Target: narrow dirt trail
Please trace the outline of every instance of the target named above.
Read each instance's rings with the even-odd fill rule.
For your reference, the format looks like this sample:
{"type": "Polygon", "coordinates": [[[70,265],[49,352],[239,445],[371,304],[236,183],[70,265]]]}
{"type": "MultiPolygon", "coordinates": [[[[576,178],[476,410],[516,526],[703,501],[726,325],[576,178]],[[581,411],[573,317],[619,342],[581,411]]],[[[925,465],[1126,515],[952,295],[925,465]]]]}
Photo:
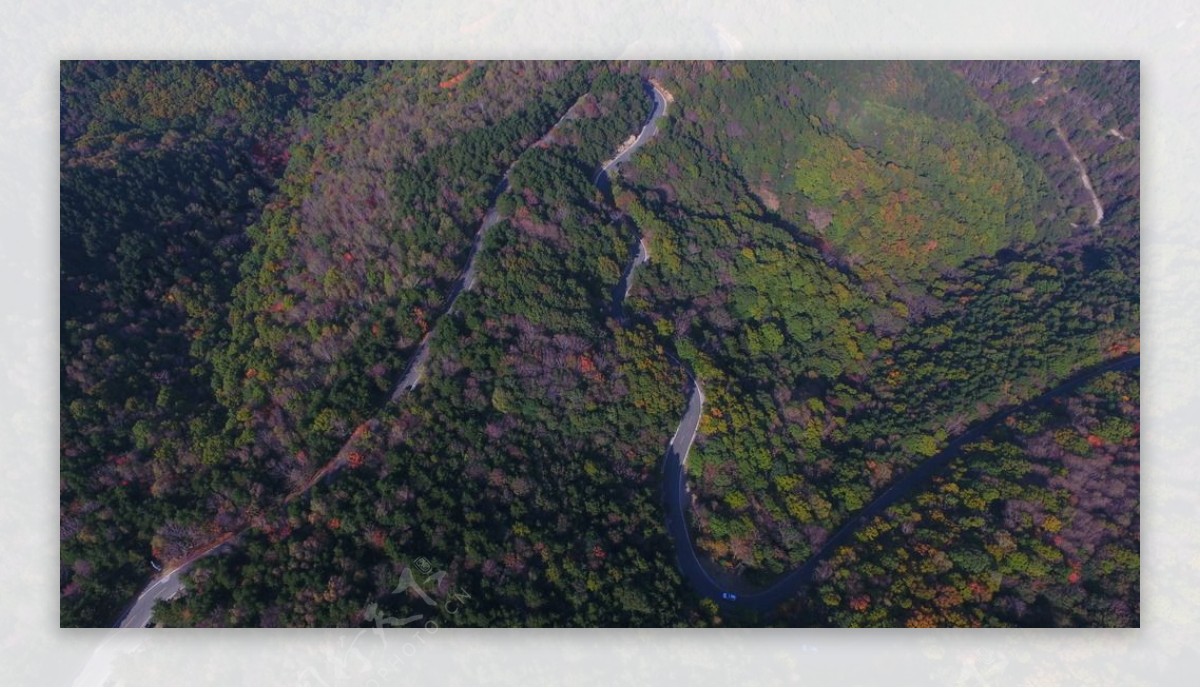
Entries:
{"type": "Polygon", "coordinates": [[[1094,228],[1099,226],[1104,216],[1104,210],[1095,191],[1085,166],[1070,143],[1059,123],[1055,121],[1054,126],[1055,133],[1064,145],[1078,171],[1082,184],[1090,196],[1094,211],[1094,218],[1090,226],[1094,228]]]}
{"type": "MultiPolygon", "coordinates": [[[[423,375],[429,353],[428,346],[431,336],[444,315],[452,313],[462,292],[471,290],[475,282],[477,258],[487,231],[501,220],[496,208],[499,198],[508,189],[510,173],[520,160],[519,154],[505,172],[492,195],[491,204],[476,233],[467,262],[448,295],[437,319],[421,341],[387,403],[394,403],[416,387],[423,375]]],[[[197,561],[213,554],[254,526],[244,516],[235,526],[225,531],[217,538],[195,548],[182,558],[164,563],[164,571],[151,579],[147,585],[126,608],[116,626],[123,628],[142,628],[151,620],[153,606],[158,600],[170,598],[180,590],[179,576],[186,572],[197,561]]],[[[282,504],[286,505],[305,494],[318,483],[349,464],[356,454],[355,448],[358,441],[379,427],[379,419],[373,417],[357,426],[336,454],[324,465],[284,497],[282,504]]],[[[524,150],[545,144],[556,128],[569,118],[573,105],[554,124],[547,132],[524,150]]]]}

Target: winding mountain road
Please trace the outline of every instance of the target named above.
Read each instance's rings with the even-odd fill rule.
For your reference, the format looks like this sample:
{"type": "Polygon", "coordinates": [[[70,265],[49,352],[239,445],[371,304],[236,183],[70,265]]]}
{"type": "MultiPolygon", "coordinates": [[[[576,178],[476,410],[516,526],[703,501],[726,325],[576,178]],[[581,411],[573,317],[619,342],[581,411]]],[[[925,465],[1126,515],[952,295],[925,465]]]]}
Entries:
{"type": "MultiPolygon", "coordinates": [[[[445,300],[445,305],[434,324],[422,339],[389,399],[393,403],[418,386],[423,376],[429,354],[428,344],[443,314],[452,313],[462,292],[471,290],[476,281],[478,256],[487,231],[501,220],[496,204],[501,195],[508,190],[510,174],[520,159],[519,154],[508,168],[492,193],[490,208],[481,221],[468,256],[467,263],[445,300]]],[[[250,526],[244,525],[232,532],[224,535],[153,578],[134,601],[128,606],[116,625],[121,628],[143,628],[151,621],[154,603],[177,595],[181,589],[180,577],[197,561],[216,552],[250,526]]],[[[289,494],[284,501],[289,502],[305,492],[314,485],[346,464],[353,444],[363,431],[373,428],[378,422],[372,419],[359,426],[333,458],[296,490],[289,494]]],[[[571,116],[578,99],[546,133],[526,149],[545,144],[556,129],[571,116]]]]}
{"type": "Polygon", "coordinates": [[[648,261],[649,255],[644,238],[639,238],[636,253],[613,291],[614,313],[618,320],[624,321],[625,317],[624,304],[631,289],[633,277],[638,267],[648,261]]]}
{"type": "Polygon", "coordinates": [[[681,571],[697,592],[728,607],[739,607],[766,613],[803,590],[811,581],[816,567],[876,516],[920,487],[961,453],[964,446],[979,439],[1010,415],[1027,410],[1048,400],[1071,392],[1106,372],[1133,369],[1140,365],[1140,355],[1134,354],[1109,361],[1076,373],[1055,387],[1020,405],[1003,409],[958,436],[941,451],[910,470],[835,531],[805,562],[764,589],[739,595],[733,601],[722,598],[727,591],[709,575],[695,550],[687,528],[685,508],[689,501],[686,486],[686,459],[696,432],[703,396],[698,384],[693,381],[694,389],[687,411],[668,450],[664,470],[664,489],[668,510],[668,528],[676,547],[681,571]]]}
{"type": "MultiPolygon", "coordinates": [[[[666,526],[676,549],[677,561],[681,572],[697,592],[725,607],[767,612],[803,590],[811,581],[816,567],[876,516],[923,485],[961,453],[964,446],[980,438],[1005,418],[1073,390],[1108,371],[1133,369],[1140,364],[1140,356],[1131,354],[1079,372],[1053,388],[1019,406],[1002,409],[955,438],[941,451],[910,470],[841,526],[802,564],[763,589],[735,594],[710,574],[705,562],[696,551],[688,525],[687,514],[692,502],[686,474],[687,459],[698,432],[705,399],[700,383],[682,363],[672,358],[688,375],[692,390],[683,416],[668,446],[663,468],[663,493],[666,510],[666,526]]],[[[594,182],[598,186],[609,169],[629,159],[633,153],[657,133],[657,120],[663,116],[672,97],[656,84],[652,84],[656,105],[651,117],[631,146],[622,149],[617,156],[603,165],[594,182]]],[[[636,254],[615,290],[615,310],[623,317],[623,302],[628,295],[635,269],[649,258],[643,237],[636,254]]],[[[1092,197],[1096,212],[1094,227],[1103,219],[1103,212],[1084,168],[1060,129],[1056,129],[1080,171],[1081,179],[1092,197]]]]}
{"type": "Polygon", "coordinates": [[[172,599],[181,589],[181,577],[196,561],[213,553],[225,546],[235,535],[228,534],[206,548],[192,554],[169,570],[163,572],[144,589],[129,607],[117,625],[120,628],[143,628],[150,623],[154,606],[157,601],[172,599]]]}
{"type": "MultiPolygon", "coordinates": [[[[653,111],[631,144],[622,146],[614,157],[603,163],[593,180],[593,184],[603,191],[610,180],[610,171],[615,171],[616,166],[629,160],[631,156],[658,133],[658,121],[666,114],[668,105],[674,98],[669,93],[655,82],[649,80],[648,84],[655,103],[653,111]]],[[[636,253],[613,291],[614,312],[619,319],[624,320],[624,303],[629,294],[636,269],[650,259],[645,237],[639,235],[636,253]]]]}
{"type": "MultiPolygon", "coordinates": [[[[685,412],[669,444],[664,461],[663,486],[667,528],[676,549],[680,571],[698,593],[725,606],[768,612],[809,585],[816,567],[872,519],[923,484],[957,456],[965,445],[980,438],[1006,417],[1073,390],[1107,371],[1132,369],[1141,363],[1138,355],[1130,355],[1077,373],[1067,380],[1024,404],[1000,411],[958,436],[942,451],[917,465],[841,526],[805,562],[764,589],[727,598],[729,590],[711,576],[696,551],[687,522],[687,512],[692,502],[686,474],[687,459],[698,432],[705,399],[700,382],[679,362],[692,384],[685,412]]],[[[154,602],[172,597],[181,590],[179,577],[196,561],[217,551],[238,535],[230,533],[153,579],[133,602],[118,624],[124,628],[143,627],[151,621],[154,602]]],[[[507,190],[513,162],[493,193],[491,208],[481,221],[465,267],[448,296],[442,314],[453,313],[458,297],[475,285],[477,258],[487,231],[501,220],[495,205],[499,197],[507,190]]],[[[602,165],[593,182],[598,187],[607,182],[610,171],[626,161],[658,133],[657,121],[664,116],[672,96],[658,85],[650,83],[656,107],[632,144],[622,147],[614,157],[602,165]]],[[[421,383],[428,357],[428,343],[441,317],[420,342],[390,398],[394,402],[421,383]]],[[[614,290],[614,301],[619,315],[629,293],[636,269],[650,258],[643,236],[634,257],[614,290]]],[[[1070,152],[1096,207],[1095,227],[1104,216],[1081,162],[1060,130],[1055,128],[1070,152]]],[[[323,477],[340,466],[354,436],[315,478],[323,477]]],[[[569,114],[570,110],[534,145],[543,144],[569,114]]]]}
{"type": "Polygon", "coordinates": [[[622,147],[614,157],[602,164],[593,181],[593,185],[600,185],[603,177],[613,168],[629,160],[633,154],[658,133],[657,123],[666,113],[668,103],[673,97],[660,86],[653,82],[648,82],[655,102],[654,108],[646,123],[630,145],[622,147]]]}
{"type": "Polygon", "coordinates": [[[151,620],[154,605],[157,601],[172,598],[181,589],[180,574],[185,572],[192,562],[188,562],[167,572],[144,589],[119,623],[119,628],[144,628],[151,620]]]}

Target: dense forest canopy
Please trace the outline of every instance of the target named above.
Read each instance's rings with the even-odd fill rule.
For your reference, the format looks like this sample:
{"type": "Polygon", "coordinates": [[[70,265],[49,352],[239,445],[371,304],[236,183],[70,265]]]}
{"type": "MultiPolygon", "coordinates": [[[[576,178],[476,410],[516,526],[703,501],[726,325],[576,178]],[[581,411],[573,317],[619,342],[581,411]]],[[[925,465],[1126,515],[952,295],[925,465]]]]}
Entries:
{"type": "Polygon", "coordinates": [[[887,625],[1138,625],[1137,372],[1107,373],[1066,397],[1041,398],[1056,383],[1139,350],[1138,69],[1136,63],[460,62],[63,62],[61,81],[61,621],[64,626],[111,626],[159,567],[182,566],[183,594],[154,608],[154,622],[174,626],[381,626],[422,617],[464,626],[887,625]],[[760,591],[819,556],[818,574],[775,610],[755,610],[699,594],[681,572],[663,507],[663,454],[678,432],[693,379],[704,388],[702,414],[686,466],[689,535],[710,574],[730,591],[760,591]],[[1004,416],[1003,422],[832,553],[821,550],[832,534],[969,429],[1004,416]],[[628,160],[597,173],[633,144],[628,160]]]}

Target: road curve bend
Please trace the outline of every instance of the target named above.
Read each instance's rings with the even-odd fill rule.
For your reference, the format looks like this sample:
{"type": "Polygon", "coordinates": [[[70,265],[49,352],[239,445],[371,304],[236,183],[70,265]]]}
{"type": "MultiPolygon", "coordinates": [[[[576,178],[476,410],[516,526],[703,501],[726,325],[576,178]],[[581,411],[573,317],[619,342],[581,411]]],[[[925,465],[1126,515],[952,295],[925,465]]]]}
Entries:
{"type": "MultiPolygon", "coordinates": [[[[687,522],[687,514],[691,501],[686,472],[687,458],[699,429],[705,398],[700,383],[682,363],[671,357],[688,374],[691,390],[684,414],[668,446],[663,467],[663,490],[667,530],[674,544],[681,573],[701,596],[710,598],[726,608],[735,607],[766,613],[801,591],[810,583],[816,567],[869,521],[920,486],[957,456],[965,445],[978,439],[1008,416],[1073,390],[1108,371],[1133,369],[1141,363],[1137,354],[1112,360],[1078,372],[1060,384],[1023,404],[1001,410],[961,434],[940,452],[920,463],[881,493],[830,536],[807,560],[769,586],[753,592],[734,595],[712,576],[696,550],[687,522]]],[[[674,98],[656,83],[650,82],[656,105],[652,115],[632,144],[619,150],[616,156],[603,164],[593,183],[600,186],[609,170],[626,161],[658,131],[657,122],[666,112],[667,104],[674,98]]],[[[622,305],[629,292],[635,269],[649,257],[642,237],[637,252],[615,292],[616,312],[623,316],[622,305]]],[[[1061,130],[1055,127],[1079,169],[1084,185],[1091,194],[1096,213],[1093,226],[1098,225],[1104,215],[1082,165],[1061,130]]]]}
{"type": "Polygon", "coordinates": [[[667,525],[676,547],[681,571],[699,595],[713,599],[723,606],[767,612],[804,590],[810,582],[817,566],[876,516],[923,485],[958,456],[966,445],[979,439],[1013,413],[1019,413],[1075,390],[1106,372],[1132,370],[1140,366],[1140,354],[1131,354],[1079,371],[1058,385],[1019,405],[1000,410],[956,437],[942,451],[923,461],[906,473],[841,526],[807,560],[769,586],[757,591],[738,595],[732,601],[723,597],[728,591],[709,575],[695,551],[687,525],[686,459],[695,435],[703,398],[698,384],[693,380],[694,390],[687,411],[668,450],[665,462],[663,487],[668,509],[667,525]]]}

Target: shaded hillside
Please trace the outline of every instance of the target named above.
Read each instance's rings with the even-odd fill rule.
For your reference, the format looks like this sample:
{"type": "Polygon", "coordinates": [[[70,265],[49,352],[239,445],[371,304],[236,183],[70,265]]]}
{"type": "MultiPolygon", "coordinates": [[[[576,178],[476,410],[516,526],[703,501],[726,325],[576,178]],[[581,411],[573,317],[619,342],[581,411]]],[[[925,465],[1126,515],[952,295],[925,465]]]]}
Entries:
{"type": "Polygon", "coordinates": [[[522,153],[500,204],[507,218],[490,230],[480,260],[478,281],[436,331],[427,372],[418,388],[381,414],[378,429],[360,443],[364,464],[319,487],[231,554],[202,561],[191,576],[195,591],[159,612],[166,624],[263,625],[397,625],[413,616],[455,626],[667,625],[705,621],[675,570],[656,498],[660,449],[669,437],[683,380],[662,357],[651,355],[647,333],[626,331],[610,319],[617,266],[629,259],[629,231],[591,184],[600,151],[612,151],[640,122],[645,110],[624,110],[619,95],[626,85],[598,78],[585,98],[598,108],[582,110],[555,142],[522,153]],[[402,582],[413,576],[427,598],[402,582]]]}
{"type": "Polygon", "coordinates": [[[163,533],[177,540],[203,537],[192,524],[211,513],[216,498],[208,484],[225,476],[204,467],[221,456],[215,435],[226,422],[226,411],[212,394],[213,356],[227,338],[228,303],[239,276],[238,264],[250,244],[244,232],[273,192],[305,113],[321,99],[337,98],[372,73],[374,65],[355,63],[203,63],[63,62],[61,79],[61,422],[63,625],[107,625],[149,571],[149,556],[164,545],[163,533]]]}
{"type": "Polygon", "coordinates": [[[639,158],[618,198],[648,240],[652,261],[630,297],[704,380],[708,404],[689,468],[699,501],[694,515],[698,542],[718,564],[761,584],[803,560],[831,531],[922,458],[933,454],[961,429],[999,406],[1023,400],[1081,368],[1138,346],[1136,227],[1064,236],[1071,228],[1054,216],[1053,197],[1033,163],[1009,147],[995,115],[944,65],[841,64],[825,65],[764,63],[721,65],[687,64],[664,65],[664,79],[678,80],[677,102],[661,142],[639,158]],[[878,170],[918,178],[924,226],[944,228],[925,257],[889,251],[879,232],[918,237],[903,215],[842,214],[847,234],[874,247],[868,259],[843,251],[828,231],[841,209],[851,210],[897,180],[878,170]],[[964,165],[979,181],[952,172],[958,155],[964,165]],[[780,194],[792,182],[808,193],[780,194]],[[710,107],[689,105],[689,95],[710,107]],[[960,186],[980,183],[987,192],[960,186]]]}
{"type": "Polygon", "coordinates": [[[661,502],[663,453],[680,424],[693,376],[706,396],[686,468],[688,534],[722,590],[759,590],[803,562],[866,505],[980,419],[1031,399],[1082,369],[1140,349],[1137,63],[622,62],[447,62],[358,63],[64,62],[61,74],[62,356],[62,624],[109,625],[155,571],[227,542],[180,574],[186,594],[157,608],[154,619],[167,625],[374,626],[425,615],[446,626],[756,624],[1124,625],[1136,618],[1136,490],[1136,377],[1107,380],[1065,409],[1032,415],[984,443],[827,566],[814,599],[794,600],[775,618],[757,618],[730,600],[702,600],[679,573],[661,502]],[[417,566],[428,590],[404,592],[417,566]],[[598,178],[600,167],[636,140],[638,144],[598,178]]]}
{"type": "Polygon", "coordinates": [[[1058,399],[1032,412],[1019,414],[973,445],[927,488],[880,516],[861,531],[854,542],[825,564],[812,594],[797,608],[806,608],[823,623],[839,626],[1138,626],[1139,620],[1138,374],[1112,372],[1065,399],[1058,399]]]}

